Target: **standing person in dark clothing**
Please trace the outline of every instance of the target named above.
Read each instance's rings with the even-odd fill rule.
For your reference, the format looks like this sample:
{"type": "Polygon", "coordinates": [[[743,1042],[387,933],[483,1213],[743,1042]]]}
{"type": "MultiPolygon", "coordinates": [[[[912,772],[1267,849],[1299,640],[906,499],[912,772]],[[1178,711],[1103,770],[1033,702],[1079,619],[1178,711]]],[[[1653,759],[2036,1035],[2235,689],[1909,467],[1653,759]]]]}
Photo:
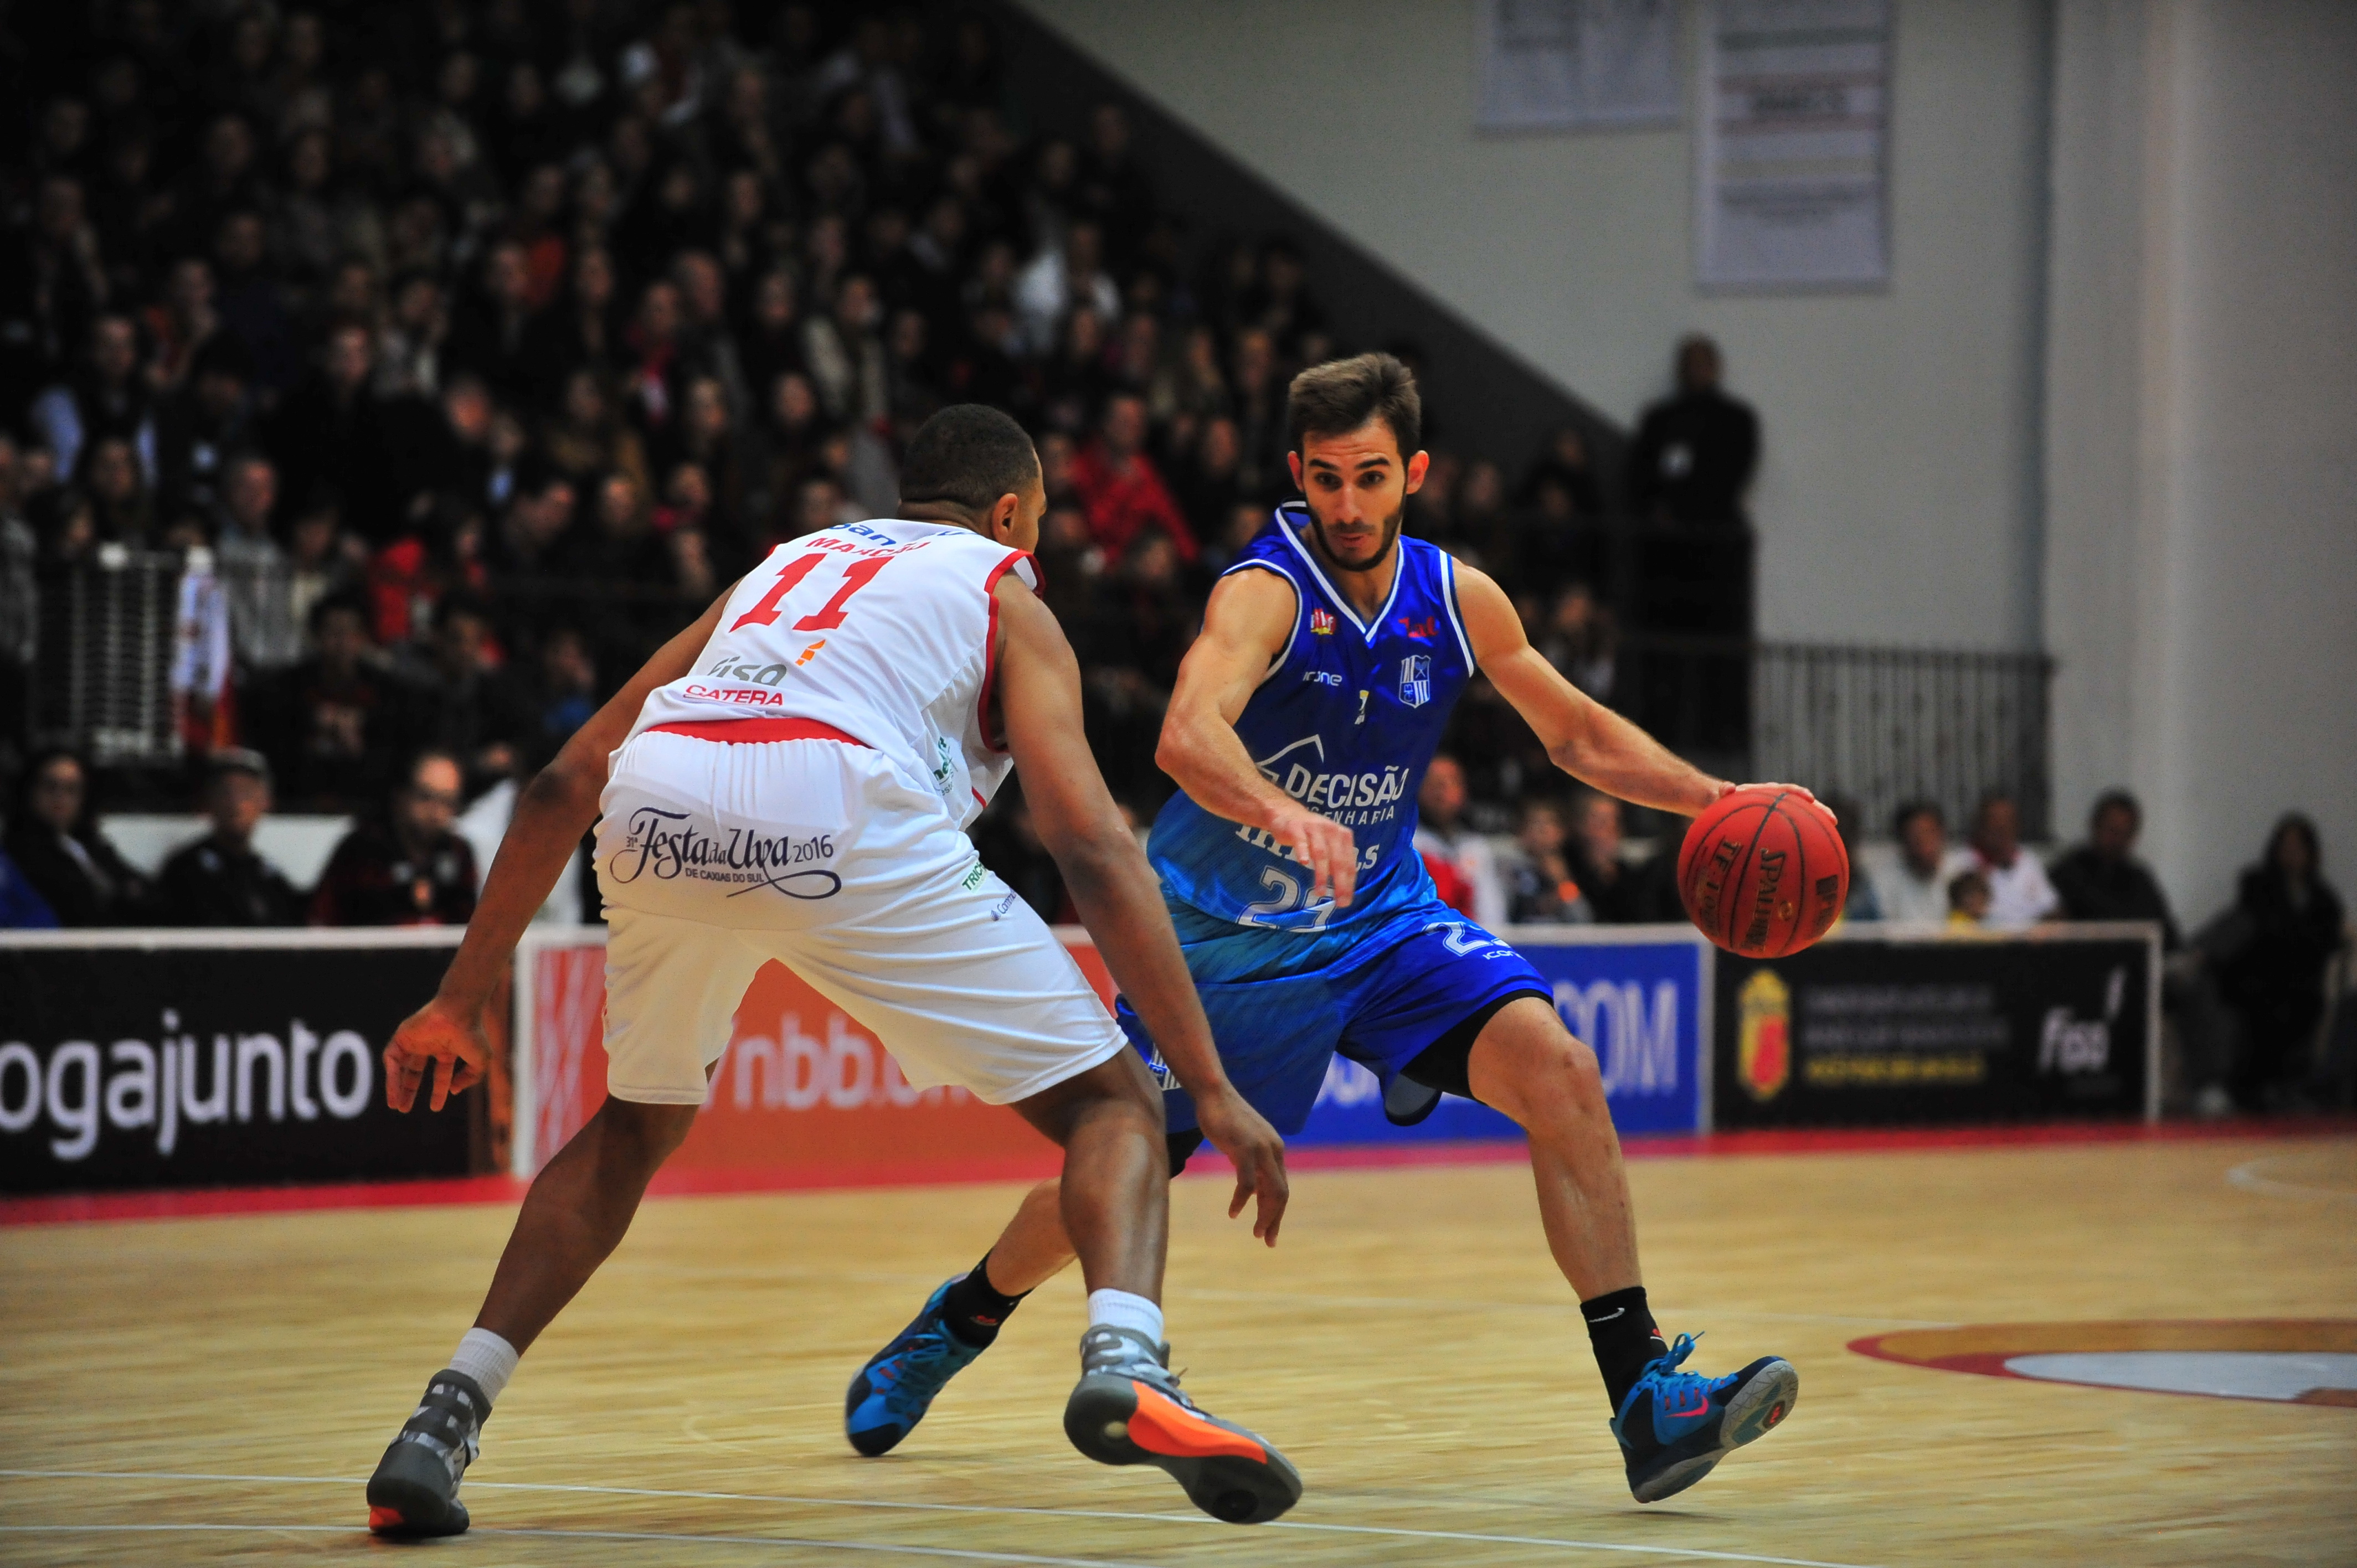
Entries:
{"type": "Polygon", "coordinates": [[[309,908],[310,924],[323,926],[464,925],[474,913],[477,880],[472,851],[454,829],[461,800],[462,774],[457,759],[444,752],[427,751],[415,757],[383,818],[364,822],[340,843],[331,857],[309,908]]]}
{"type": "Polygon", "coordinates": [[[452,595],[440,603],[427,650],[429,661],[415,671],[418,685],[412,694],[413,714],[408,732],[416,741],[460,757],[467,770],[468,785],[477,791],[517,771],[520,751],[537,726],[530,714],[520,707],[513,684],[500,679],[491,650],[490,619],[483,604],[470,596],[452,595]]]}
{"type": "Polygon", "coordinates": [[[249,689],[247,710],[254,742],[272,760],[297,808],[310,811],[363,810],[383,796],[402,750],[405,710],[403,690],[375,661],[363,603],[354,595],[336,595],[317,601],[308,618],[312,655],[279,676],[256,681],[249,689]]]}
{"type": "Polygon", "coordinates": [[[1625,865],[1620,856],[1623,831],[1619,800],[1585,789],[1575,795],[1571,806],[1571,838],[1568,855],[1571,878],[1585,895],[1599,924],[1636,923],[1650,918],[1641,870],[1625,865]]]}
{"type": "Polygon", "coordinates": [[[146,884],[100,832],[91,813],[87,773],[80,758],[69,751],[55,749],[38,754],[24,776],[24,783],[0,844],[21,875],[66,928],[135,925],[144,918],[149,893],[146,884]]]}
{"type": "Polygon", "coordinates": [[[2320,845],[2315,824],[2304,815],[2290,812],[2274,827],[2262,862],[2243,873],[2233,912],[2234,950],[2218,962],[2221,991],[2244,1027],[2232,1088],[2237,1103],[2248,1110],[2276,1109],[2297,1094],[2306,1075],[2305,1052],[2323,1018],[2323,971],[2345,939],[2342,903],[2320,875],[2320,845]]]}
{"type": "Polygon", "coordinates": [[[1700,525],[1741,525],[1748,521],[1743,499],[1757,469],[1760,446],[1759,420],[1752,408],[1721,391],[1722,360],[1716,343],[1697,334],[1683,339],[1676,353],[1676,394],[1646,409],[1630,453],[1629,491],[1637,515],[1650,521],[1700,525]]]}
{"type": "Polygon", "coordinates": [[[2065,853],[2049,868],[2049,879],[2061,901],[2060,917],[2073,921],[2155,921],[2163,927],[2165,950],[2174,953],[2182,944],[2181,934],[2164,894],[2150,868],[2131,854],[2141,826],[2141,806],[2128,791],[2114,789],[2101,795],[2092,809],[2088,842],[2065,853]]]}
{"type": "Polygon", "coordinates": [[[252,848],[252,836],[273,802],[268,764],[258,752],[233,748],[213,753],[204,803],[212,832],[172,855],[163,867],[157,888],[158,920],[167,925],[213,928],[288,927],[303,924],[303,899],[285,877],[252,848]]]}

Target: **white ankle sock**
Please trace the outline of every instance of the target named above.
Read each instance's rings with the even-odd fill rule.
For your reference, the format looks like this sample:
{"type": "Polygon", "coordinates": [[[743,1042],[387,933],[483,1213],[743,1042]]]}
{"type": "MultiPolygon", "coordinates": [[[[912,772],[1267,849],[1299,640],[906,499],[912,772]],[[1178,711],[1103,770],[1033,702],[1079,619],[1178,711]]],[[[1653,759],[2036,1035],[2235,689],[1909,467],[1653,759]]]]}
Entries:
{"type": "Polygon", "coordinates": [[[1090,1326],[1103,1326],[1129,1330],[1142,1335],[1157,1347],[1165,1341],[1163,1313],[1157,1304],[1142,1296],[1118,1290],[1103,1289],[1091,1292],[1087,1300],[1090,1326]]]}
{"type": "Polygon", "coordinates": [[[450,1369],[472,1379],[481,1388],[485,1399],[494,1406],[518,1367],[521,1352],[500,1336],[479,1327],[467,1331],[447,1364],[450,1369]]]}

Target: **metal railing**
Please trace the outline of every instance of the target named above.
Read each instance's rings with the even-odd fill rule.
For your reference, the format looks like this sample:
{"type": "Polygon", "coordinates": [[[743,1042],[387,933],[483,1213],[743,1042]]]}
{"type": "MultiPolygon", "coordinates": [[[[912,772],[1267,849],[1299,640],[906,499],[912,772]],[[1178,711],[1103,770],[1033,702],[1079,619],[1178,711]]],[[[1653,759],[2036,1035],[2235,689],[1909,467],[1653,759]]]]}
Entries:
{"type": "Polygon", "coordinates": [[[181,743],[171,682],[183,562],[177,553],[110,549],[93,565],[40,573],[36,581],[38,613],[28,708],[33,744],[72,746],[103,767],[167,764],[180,757],[181,743]]]}
{"type": "Polygon", "coordinates": [[[2042,841],[2052,826],[2048,700],[2053,661],[2042,654],[1913,650],[1654,636],[1631,638],[1624,646],[1623,707],[1673,749],[1738,776],[1787,779],[1846,796],[1858,804],[1861,832],[1880,837],[1901,802],[1923,798],[1941,805],[1953,829],[1965,823],[1983,795],[2000,790],[2018,800],[2025,837],[2042,841]]]}

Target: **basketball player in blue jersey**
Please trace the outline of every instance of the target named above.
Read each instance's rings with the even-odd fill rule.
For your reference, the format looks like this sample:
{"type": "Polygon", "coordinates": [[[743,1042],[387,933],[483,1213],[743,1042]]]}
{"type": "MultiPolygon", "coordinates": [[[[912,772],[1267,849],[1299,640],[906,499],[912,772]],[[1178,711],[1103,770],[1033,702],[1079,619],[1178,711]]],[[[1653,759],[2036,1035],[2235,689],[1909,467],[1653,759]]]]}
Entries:
{"type": "MultiPolygon", "coordinates": [[[[1405,499],[1425,478],[1418,393],[1405,367],[1388,355],[1367,355],[1306,370],[1290,386],[1291,469],[1308,501],[1285,505],[1217,584],[1168,707],[1157,760],[1181,788],[1157,818],[1147,849],[1232,1084],[1282,1133],[1301,1130],[1336,1052],[1379,1074],[1389,1111],[1411,1117],[1450,1090],[1501,1110],[1527,1129],[1544,1230],[1554,1258],[1580,1301],[1635,1498],[1647,1503],[1679,1492],[1783,1419],[1798,1396],[1794,1369],[1771,1356],[1718,1379],[1683,1370],[1693,1338],[1664,1346],[1641,1282],[1629,1189],[1595,1055],[1565,1029],[1543,977],[1506,944],[1441,903],[1412,842],[1418,787],[1458,697],[1478,669],[1529,723],[1564,771],[1624,800],[1691,817],[1734,786],[1705,776],[1575,689],[1528,643],[1507,596],[1491,578],[1400,531],[1405,499]]],[[[980,1264],[936,1290],[914,1322],[862,1369],[846,1398],[846,1433],[861,1454],[880,1455],[908,1436],[950,1377],[983,1352],[1020,1298],[1071,1261],[1054,1181],[1037,1187],[980,1264]]],[[[1125,1004],[1116,1016],[1164,1085],[1173,1174],[1203,1141],[1193,1105],[1125,1004]]],[[[1275,1222],[1254,1231],[1274,1246],[1275,1222]]]]}

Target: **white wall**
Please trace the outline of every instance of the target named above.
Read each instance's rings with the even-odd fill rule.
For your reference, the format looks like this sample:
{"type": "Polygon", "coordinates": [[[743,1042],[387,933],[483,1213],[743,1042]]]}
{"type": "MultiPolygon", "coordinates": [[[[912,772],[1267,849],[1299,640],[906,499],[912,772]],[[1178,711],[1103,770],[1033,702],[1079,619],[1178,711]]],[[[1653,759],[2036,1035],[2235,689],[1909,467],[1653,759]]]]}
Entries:
{"type": "Polygon", "coordinates": [[[2320,822],[2329,871],[2346,892],[2357,886],[2357,7],[2334,0],[2062,0],[2058,18],[2046,634],[2057,658],[2058,806],[2072,813],[2099,787],[2125,782],[2147,799],[2149,849],[2182,914],[2199,921],[2221,906],[2280,811],[2303,808],[2320,822]]]}
{"type": "Polygon", "coordinates": [[[2035,0],[1896,0],[1893,284],[1887,292],[1810,296],[1705,297],[1693,287],[1691,142],[1684,129],[1572,135],[1476,136],[1473,0],[1023,0],[1028,8],[1199,133],[1580,396],[1624,421],[1666,388],[1669,349],[1683,331],[1710,331],[1727,350],[1731,387],[1760,408],[1768,439],[1755,510],[1764,539],[1760,626],[1769,637],[1985,648],[2034,648],[2040,627],[2037,456],[2048,10],[2035,0]]]}

